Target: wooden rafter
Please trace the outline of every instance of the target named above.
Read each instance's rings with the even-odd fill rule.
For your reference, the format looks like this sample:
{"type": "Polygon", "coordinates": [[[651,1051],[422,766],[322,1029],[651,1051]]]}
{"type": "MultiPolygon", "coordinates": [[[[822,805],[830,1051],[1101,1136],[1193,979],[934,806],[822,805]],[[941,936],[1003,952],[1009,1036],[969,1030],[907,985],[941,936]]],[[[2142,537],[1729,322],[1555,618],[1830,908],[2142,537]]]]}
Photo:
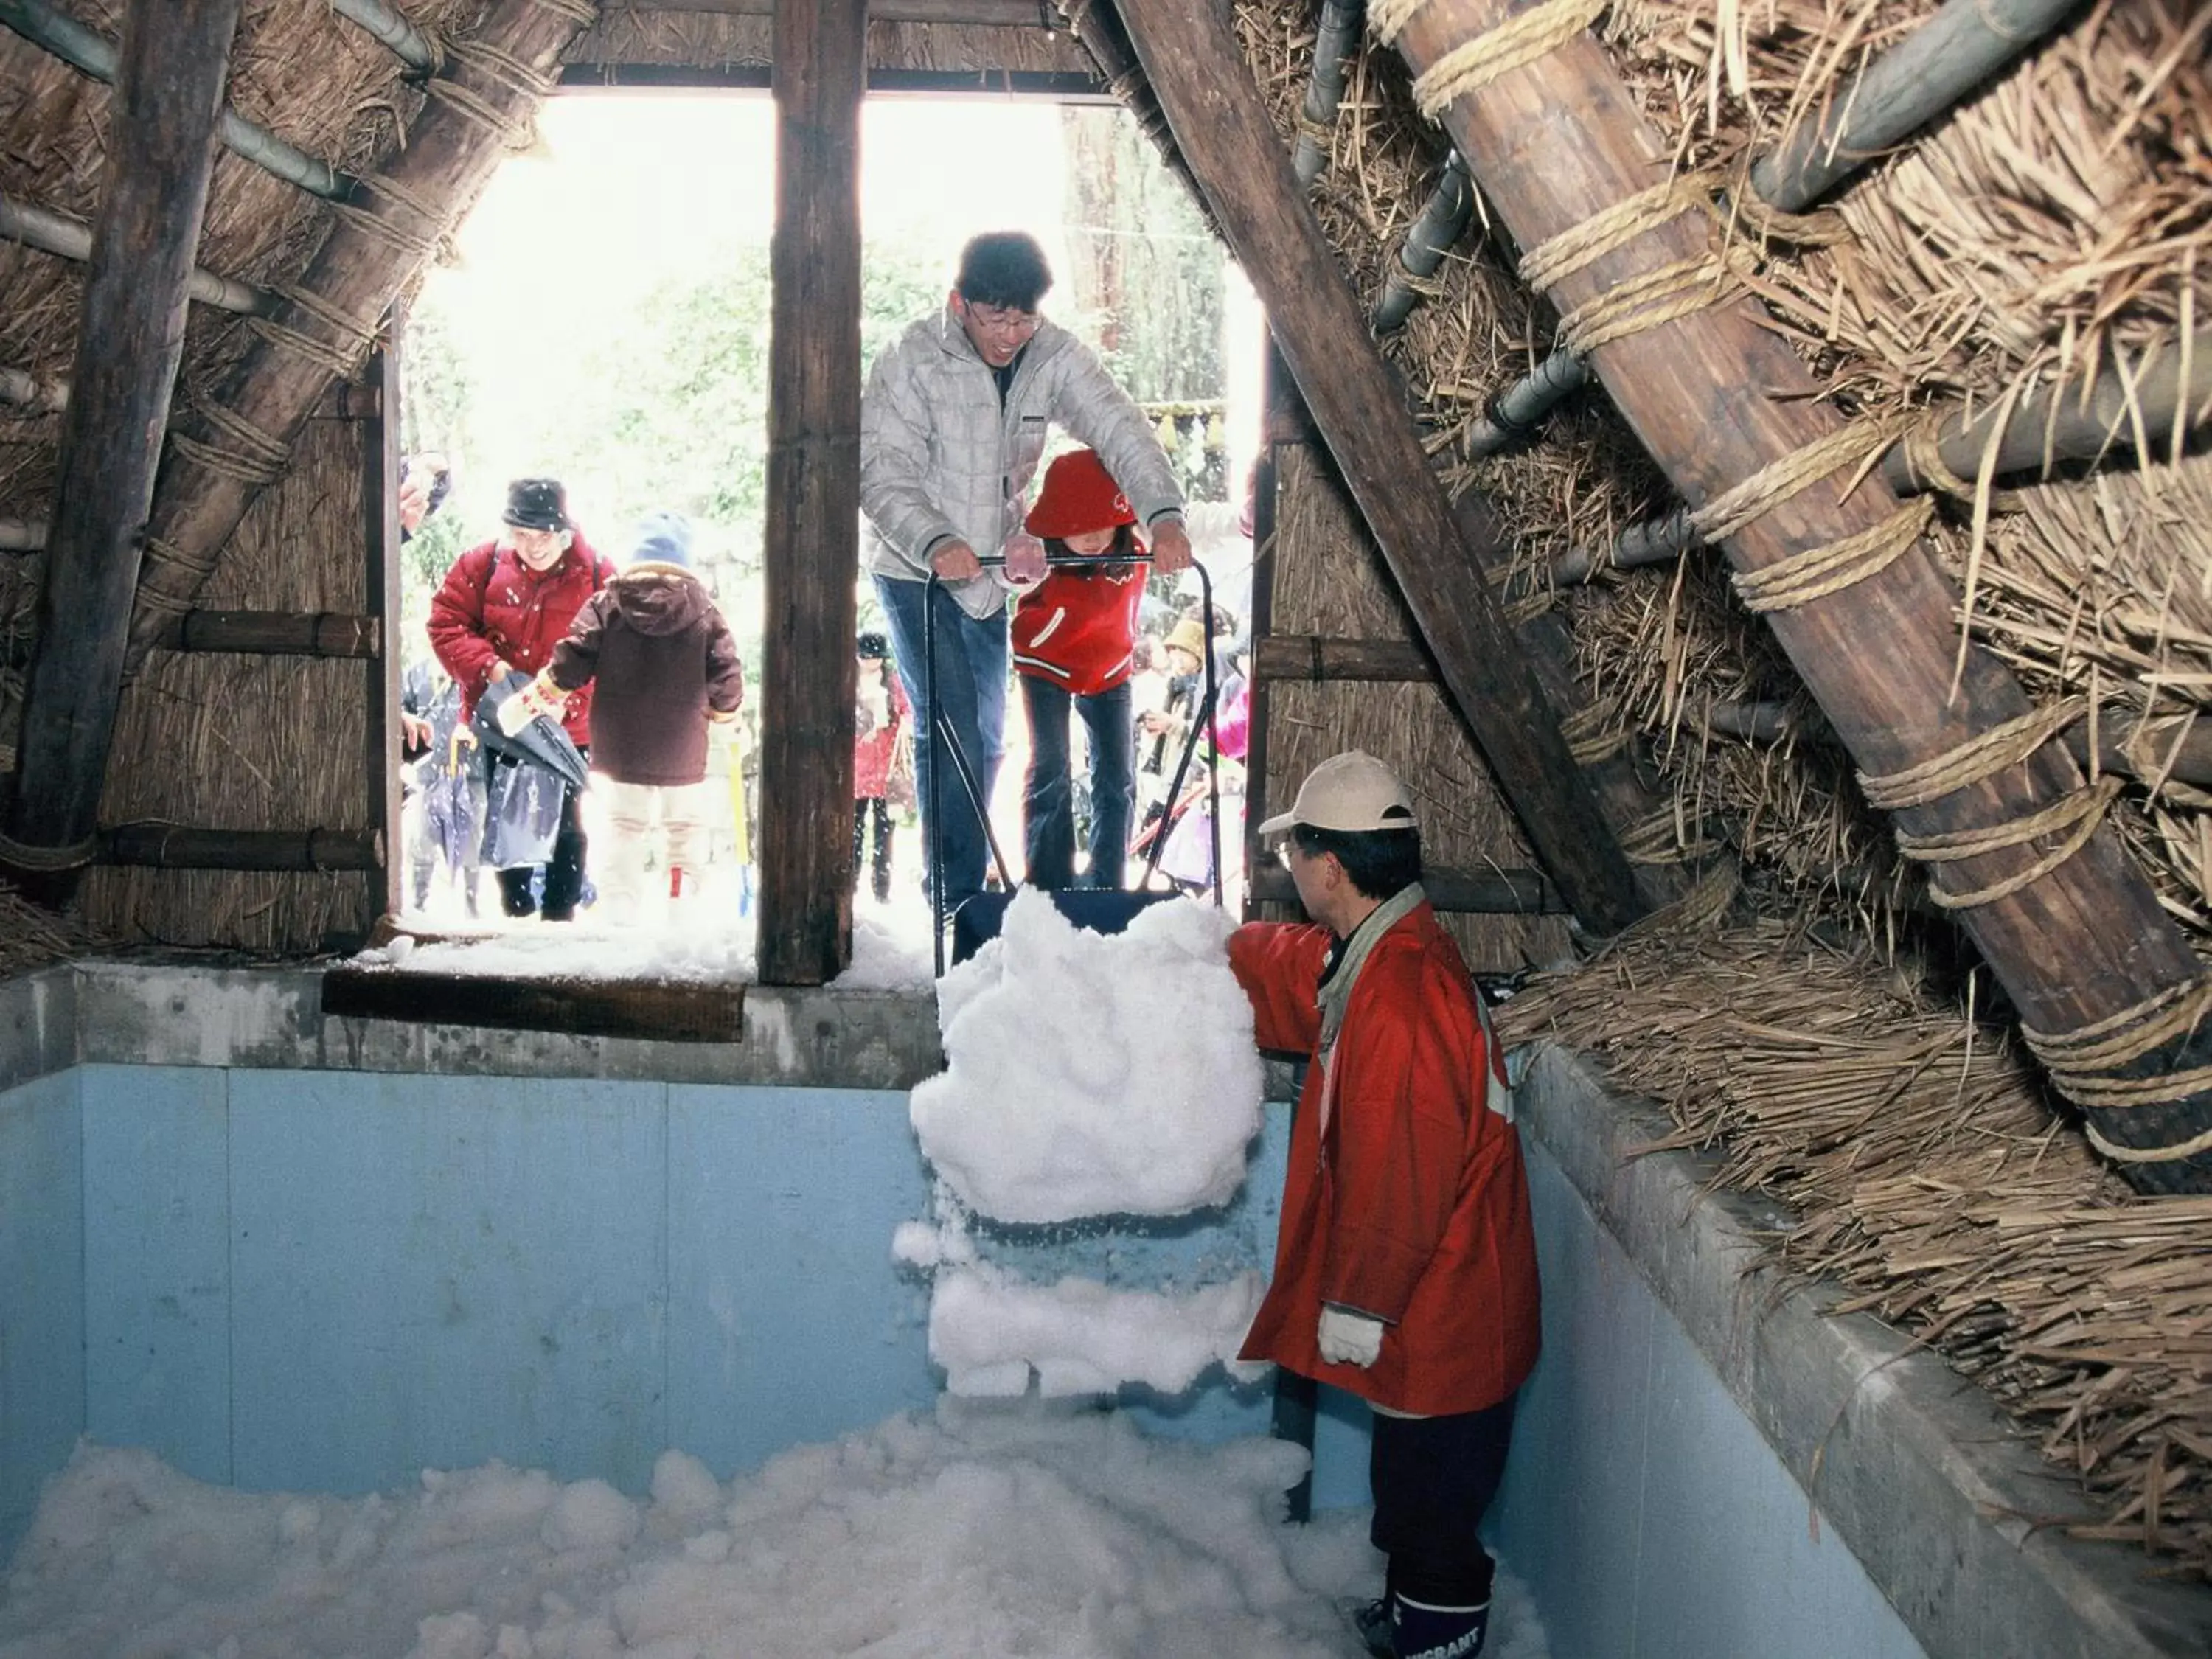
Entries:
{"type": "Polygon", "coordinates": [[[1540,686],[1485,579],[1476,553],[1431,473],[1397,379],[1372,344],[1363,311],[1302,195],[1221,8],[1174,0],[1121,0],[1121,17],[1175,137],[1225,238],[1265,303],[1280,350],[1442,672],[1446,684],[1546,868],[1577,915],[1595,929],[1611,933],[1644,909],[1632,869],[1572,759],[1552,704],[1540,686]]]}
{"type": "Polygon", "coordinates": [[[111,112],[112,131],[81,311],[70,398],[64,411],[36,646],[27,686],[15,788],[7,800],[0,862],[64,893],[97,851],[93,836],[118,704],[130,606],[160,449],[183,350],[185,316],[240,0],[137,0],[125,18],[111,112]]]}

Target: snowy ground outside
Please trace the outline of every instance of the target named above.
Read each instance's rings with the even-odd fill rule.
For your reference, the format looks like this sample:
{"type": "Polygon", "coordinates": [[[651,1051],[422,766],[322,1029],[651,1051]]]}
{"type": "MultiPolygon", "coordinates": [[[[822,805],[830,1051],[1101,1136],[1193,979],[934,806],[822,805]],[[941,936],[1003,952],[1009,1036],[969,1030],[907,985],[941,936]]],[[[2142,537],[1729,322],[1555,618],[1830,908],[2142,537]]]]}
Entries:
{"type": "MultiPolygon", "coordinates": [[[[500,1466],[424,1475],[415,1492],[360,1498],[247,1493],[198,1485],[142,1452],[86,1448],[51,1486],[0,1597],[0,1659],[806,1659],[866,1655],[870,1659],[1344,1659],[1360,1651],[1336,1604],[1379,1588],[1379,1559],[1364,1542],[1365,1510],[1330,1511],[1304,1528],[1282,1524],[1282,1492],[1304,1466],[1302,1451],[1264,1438],[1208,1448],[1144,1437],[1122,1417],[1084,1407],[945,1402],[935,1417],[904,1416],[831,1444],[798,1448],[731,1484],[680,1452],[664,1453],[644,1503],[592,1480],[569,1484],[500,1466]]],[[[1498,1659],[1549,1659],[1520,1586],[1501,1572],[1489,1653],[1498,1659]]]]}

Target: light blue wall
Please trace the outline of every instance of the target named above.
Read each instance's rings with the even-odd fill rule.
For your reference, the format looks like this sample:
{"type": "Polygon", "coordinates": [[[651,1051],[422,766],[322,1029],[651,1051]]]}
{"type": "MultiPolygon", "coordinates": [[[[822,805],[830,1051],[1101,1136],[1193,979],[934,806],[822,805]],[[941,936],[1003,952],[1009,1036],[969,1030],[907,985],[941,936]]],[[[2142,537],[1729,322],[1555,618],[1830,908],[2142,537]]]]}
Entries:
{"type": "Polygon", "coordinates": [[[1544,1297],[1544,1356],[1522,1397],[1505,1485],[1486,1534],[1531,1589],[1556,1654],[1621,1659],[1699,1659],[1711,1655],[1757,1655],[1761,1659],[1918,1659],[1923,1650],[1686,1337],[1542,1146],[1526,1136],[1544,1297]]]}
{"type": "MultiPolygon", "coordinates": [[[[76,1111],[46,1113],[49,1139],[68,1126],[69,1202],[9,1209],[83,1249],[83,1267],[55,1304],[81,1316],[92,1365],[69,1382],[70,1413],[38,1473],[56,1465],[80,1426],[98,1442],[146,1446],[198,1478],[251,1488],[358,1492],[410,1482],[422,1468],[504,1461],[642,1490],[659,1449],[682,1446],[725,1475],[936,1400],[940,1380],[927,1359],[927,1285],[891,1261],[894,1229],[927,1212],[929,1186],[899,1091],[701,1086],[301,1071],[87,1066],[52,1084],[82,1105],[85,1201],[76,1207],[76,1111]]],[[[1279,1110],[1255,1149],[1249,1193],[1223,1212],[1129,1235],[1091,1226],[985,1237],[987,1255],[1037,1277],[1077,1271],[1123,1285],[1186,1285],[1268,1261],[1287,1125],[1279,1110]]],[[[1214,1379],[1185,1399],[1127,1401],[1156,1431],[1214,1439],[1266,1431],[1269,1396],[1214,1379]]]]}
{"type": "Polygon", "coordinates": [[[64,1071],[0,1092],[0,1560],[5,1559],[32,1516],[41,1482],[64,1462],[85,1422],[84,1289],[82,1160],[76,1075],[64,1071]]]}

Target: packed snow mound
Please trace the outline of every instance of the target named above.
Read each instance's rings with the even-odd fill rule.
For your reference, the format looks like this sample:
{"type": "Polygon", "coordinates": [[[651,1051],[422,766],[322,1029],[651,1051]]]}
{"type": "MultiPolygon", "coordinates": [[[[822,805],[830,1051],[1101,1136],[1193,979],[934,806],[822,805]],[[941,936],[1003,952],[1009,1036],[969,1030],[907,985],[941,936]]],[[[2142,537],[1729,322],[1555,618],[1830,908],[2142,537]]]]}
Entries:
{"type": "Polygon", "coordinates": [[[1249,1005],[1226,964],[1225,942],[1232,925],[1220,908],[1187,899],[1142,909],[1122,934],[1106,936],[1076,928],[1041,890],[1024,889],[1007,907],[1001,935],[939,981],[939,1019],[949,1068],[912,1091],[910,1113],[924,1152],[959,1198],[979,1214],[1012,1223],[1050,1223],[1098,1215],[1174,1215],[1227,1203],[1244,1178],[1246,1146],[1261,1128],[1262,1078],[1249,1005]]]}
{"type": "MultiPolygon", "coordinates": [[[[929,1328],[930,1358],[945,1370],[951,1394],[981,1396],[1022,1395],[1034,1367],[1044,1398],[1113,1392],[1126,1382],[1170,1394],[1183,1391],[1214,1363],[1232,1364],[1263,1293],[1255,1273],[1182,1295],[1115,1289],[1087,1279],[1069,1276],[1050,1285],[1029,1284],[988,1266],[939,1273],[932,1297],[929,1328]]],[[[1238,1367],[1239,1375],[1257,1375],[1266,1366],[1238,1367]]]]}
{"type": "Polygon", "coordinates": [[[414,1492],[361,1498],[242,1493],[197,1484],[144,1453],[83,1448],[49,1486],[0,1600],[0,1654],[9,1659],[112,1659],[156,1654],[246,1659],[811,1659],[866,1654],[879,1659],[1026,1654],[1070,1659],[1334,1659],[1352,1648],[1332,1597],[1379,1590],[1379,1559],[1364,1542],[1366,1511],[1352,1510],[1284,1527],[1283,1492],[1307,1467],[1302,1449],[1264,1438],[1210,1448],[1146,1437],[1119,1413],[947,1401],[934,1416],[898,1418],[836,1443],[794,1449],[732,1485],[681,1453],[663,1454],[647,1502],[501,1466],[427,1476],[414,1492]]]}

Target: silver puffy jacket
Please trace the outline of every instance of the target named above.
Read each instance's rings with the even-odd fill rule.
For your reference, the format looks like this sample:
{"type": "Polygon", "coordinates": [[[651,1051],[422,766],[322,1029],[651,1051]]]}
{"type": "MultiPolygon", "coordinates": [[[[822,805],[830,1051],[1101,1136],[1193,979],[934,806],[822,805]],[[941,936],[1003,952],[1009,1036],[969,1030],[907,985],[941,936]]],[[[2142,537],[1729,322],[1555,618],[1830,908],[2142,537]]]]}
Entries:
{"type": "MultiPolygon", "coordinates": [[[[1181,493],[1151,424],[1088,349],[1054,323],[1043,322],[1021,356],[1002,409],[994,372],[979,356],[949,307],[912,325],[875,363],[865,393],[862,416],[860,503],[869,526],[862,554],[866,570],[896,580],[926,580],[928,549],[948,536],[963,540],[981,555],[995,554],[1022,524],[1029,490],[1053,422],[1097,452],[1144,525],[1182,507],[1181,493]]],[[[989,571],[951,587],[963,610],[980,619],[1004,607],[1006,589],[989,571]]]]}

